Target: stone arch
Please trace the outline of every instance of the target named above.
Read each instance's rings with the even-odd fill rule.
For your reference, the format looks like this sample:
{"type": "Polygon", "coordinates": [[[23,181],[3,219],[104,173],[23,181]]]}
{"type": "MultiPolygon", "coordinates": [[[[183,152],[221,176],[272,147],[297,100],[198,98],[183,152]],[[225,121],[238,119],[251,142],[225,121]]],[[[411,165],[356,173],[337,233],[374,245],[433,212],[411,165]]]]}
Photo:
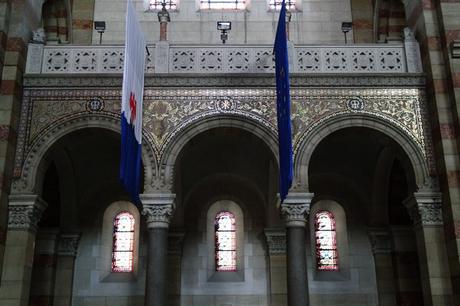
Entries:
{"type": "Polygon", "coordinates": [[[419,187],[424,184],[429,175],[429,171],[427,159],[422,149],[411,136],[400,128],[384,119],[371,115],[358,113],[356,114],[345,114],[328,118],[315,126],[304,134],[295,149],[296,155],[294,161],[294,172],[295,180],[293,187],[299,188],[307,190],[309,185],[308,178],[308,169],[310,160],[313,153],[320,142],[329,135],[336,131],[346,128],[355,127],[362,127],[372,129],[382,133],[395,141],[400,146],[407,156],[411,163],[415,177],[415,184],[419,187]]]}
{"type": "Polygon", "coordinates": [[[177,159],[182,149],[190,139],[204,131],[221,127],[230,127],[239,128],[249,132],[260,138],[267,146],[278,162],[278,146],[276,129],[272,128],[270,123],[266,122],[261,123],[259,118],[258,121],[245,115],[223,114],[219,115],[212,115],[204,118],[200,118],[184,126],[173,136],[164,149],[160,159],[160,167],[156,184],[155,189],[166,190],[172,190],[174,178],[174,167],[177,159]]]}
{"type": "MultiPolygon", "coordinates": [[[[23,163],[21,169],[21,176],[13,182],[12,193],[25,193],[30,192],[40,194],[45,171],[50,161],[46,158],[49,150],[58,140],[74,131],[89,128],[99,128],[109,130],[120,134],[120,127],[119,118],[102,114],[97,115],[81,115],[54,125],[33,142],[27,151],[24,155],[23,163]]],[[[144,167],[144,182],[146,186],[155,175],[157,167],[157,162],[152,144],[145,136],[143,139],[143,146],[142,159],[144,167]]]]}

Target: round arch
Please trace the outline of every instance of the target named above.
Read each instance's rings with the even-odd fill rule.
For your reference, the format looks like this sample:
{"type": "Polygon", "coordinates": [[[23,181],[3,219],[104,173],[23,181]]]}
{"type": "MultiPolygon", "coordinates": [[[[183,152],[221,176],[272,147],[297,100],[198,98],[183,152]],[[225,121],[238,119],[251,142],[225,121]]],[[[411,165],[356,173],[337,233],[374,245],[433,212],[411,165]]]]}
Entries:
{"type": "MultiPolygon", "coordinates": [[[[104,129],[120,134],[120,126],[119,119],[108,115],[90,116],[90,117],[83,115],[71,119],[52,126],[42,136],[35,140],[25,155],[21,171],[21,176],[13,182],[12,192],[19,193],[30,192],[40,194],[46,168],[50,162],[47,157],[47,154],[54,144],[62,138],[75,131],[90,128],[97,128],[104,129]]],[[[145,137],[143,139],[142,160],[144,167],[144,179],[145,185],[149,183],[155,175],[157,163],[152,145],[145,137]]]]}
{"type": "Polygon", "coordinates": [[[316,148],[321,141],[334,132],[345,128],[356,127],[363,127],[378,131],[391,138],[403,149],[411,163],[415,177],[415,185],[422,186],[429,175],[428,165],[425,157],[421,149],[416,142],[412,140],[410,136],[400,128],[381,118],[368,115],[358,114],[343,114],[345,115],[335,116],[325,120],[303,135],[301,142],[297,145],[296,150],[297,153],[294,160],[295,186],[308,190],[309,185],[308,178],[308,169],[311,157],[316,148]]]}
{"type": "Polygon", "coordinates": [[[163,187],[167,187],[172,188],[174,179],[174,167],[178,157],[184,146],[195,136],[205,131],[215,128],[224,127],[239,128],[251,133],[261,139],[267,146],[278,163],[278,145],[276,133],[268,124],[264,125],[251,118],[245,116],[231,115],[213,115],[193,122],[187,125],[176,134],[166,146],[160,162],[162,168],[160,172],[162,176],[163,187]]]}

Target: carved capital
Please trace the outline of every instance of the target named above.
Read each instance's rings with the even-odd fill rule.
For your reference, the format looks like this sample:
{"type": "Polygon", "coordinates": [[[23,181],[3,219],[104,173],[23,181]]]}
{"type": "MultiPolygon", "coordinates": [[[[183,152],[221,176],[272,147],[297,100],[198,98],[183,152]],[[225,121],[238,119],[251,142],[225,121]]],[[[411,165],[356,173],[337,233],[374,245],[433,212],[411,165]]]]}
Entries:
{"type": "Polygon", "coordinates": [[[47,203],[42,200],[40,196],[31,194],[15,194],[9,196],[9,201],[8,208],[9,212],[8,227],[9,230],[27,230],[35,233],[37,230],[37,225],[41,217],[43,212],[47,206],[47,203]]]}
{"type": "Polygon", "coordinates": [[[146,216],[147,226],[149,228],[168,228],[174,212],[175,208],[175,194],[169,193],[162,194],[145,194],[139,195],[143,206],[142,215],[146,216]]]}
{"type": "Polygon", "coordinates": [[[63,256],[71,256],[75,257],[77,254],[78,245],[80,237],[80,234],[61,234],[59,238],[58,249],[58,255],[63,256]]]}
{"type": "Polygon", "coordinates": [[[268,250],[270,255],[276,255],[285,254],[286,252],[286,234],[284,229],[272,229],[268,228],[264,230],[264,231],[267,242],[268,250]]]}
{"type": "Polygon", "coordinates": [[[408,210],[409,214],[416,225],[429,226],[439,226],[443,224],[442,211],[442,194],[439,192],[434,192],[424,191],[420,192],[414,193],[414,195],[406,200],[404,204],[408,210]]]}
{"type": "Polygon", "coordinates": [[[368,233],[374,255],[379,254],[389,254],[392,252],[393,248],[393,243],[391,234],[387,229],[383,228],[371,228],[368,233]]]}
{"type": "Polygon", "coordinates": [[[313,193],[289,193],[287,197],[281,205],[281,212],[286,222],[286,226],[296,226],[305,227],[306,223],[306,217],[309,213],[310,209],[310,204],[313,197],[313,193]]]}

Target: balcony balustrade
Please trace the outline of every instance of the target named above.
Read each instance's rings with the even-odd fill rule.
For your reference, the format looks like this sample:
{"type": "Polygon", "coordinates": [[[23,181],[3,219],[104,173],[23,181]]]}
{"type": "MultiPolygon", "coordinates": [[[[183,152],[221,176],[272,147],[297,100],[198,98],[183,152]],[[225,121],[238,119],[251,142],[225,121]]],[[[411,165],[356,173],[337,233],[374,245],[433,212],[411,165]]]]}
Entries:
{"type": "MultiPolygon", "coordinates": [[[[418,43],[414,40],[408,40],[399,44],[339,45],[289,45],[290,73],[305,74],[391,74],[422,73],[418,43]]],[[[155,45],[148,46],[146,74],[229,74],[248,73],[273,74],[274,69],[273,46],[249,45],[182,45],[160,42],[155,45]]],[[[124,46],[94,45],[89,46],[61,45],[45,45],[30,43],[29,47],[26,74],[43,74],[47,75],[66,74],[122,74],[123,68],[124,46]]]]}

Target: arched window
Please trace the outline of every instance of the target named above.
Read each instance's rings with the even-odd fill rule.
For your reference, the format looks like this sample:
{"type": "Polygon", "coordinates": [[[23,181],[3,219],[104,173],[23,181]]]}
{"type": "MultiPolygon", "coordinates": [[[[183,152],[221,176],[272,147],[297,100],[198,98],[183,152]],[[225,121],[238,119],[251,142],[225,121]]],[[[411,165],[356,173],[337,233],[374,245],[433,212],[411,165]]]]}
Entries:
{"type": "Polygon", "coordinates": [[[135,220],[132,214],[128,212],[124,211],[117,214],[114,219],[113,228],[112,260],[112,265],[111,272],[132,272],[133,270],[134,244],[135,220]]]}
{"type": "Polygon", "coordinates": [[[215,229],[215,263],[216,271],[221,272],[225,271],[229,271],[233,272],[236,271],[237,264],[236,256],[237,258],[236,249],[236,227],[235,216],[231,212],[227,211],[222,211],[217,214],[214,221],[215,229]]]}
{"type": "Polygon", "coordinates": [[[315,230],[316,252],[317,269],[323,271],[338,271],[338,254],[337,250],[336,227],[334,216],[331,212],[323,210],[316,213],[315,216],[315,230]]]}

